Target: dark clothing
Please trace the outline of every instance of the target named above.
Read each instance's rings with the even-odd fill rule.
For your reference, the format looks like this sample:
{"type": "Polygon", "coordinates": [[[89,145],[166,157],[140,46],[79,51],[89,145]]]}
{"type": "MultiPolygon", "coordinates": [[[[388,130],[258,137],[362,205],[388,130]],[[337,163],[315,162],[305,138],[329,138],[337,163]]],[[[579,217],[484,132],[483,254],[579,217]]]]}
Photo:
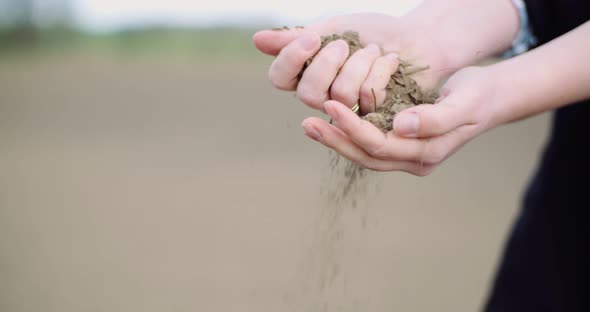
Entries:
{"type": "MultiPolygon", "coordinates": [[[[586,266],[590,264],[586,255],[588,245],[583,211],[590,208],[590,183],[585,181],[590,178],[590,147],[586,146],[590,135],[590,101],[559,108],[554,115],[551,135],[538,169],[530,184],[523,202],[523,208],[513,227],[513,231],[506,247],[485,311],[498,312],[590,311],[588,304],[590,292],[584,289],[583,283],[587,275],[586,266]]],[[[538,39],[540,44],[546,43],[590,20],[590,1],[558,0],[527,0],[526,2],[533,33],[538,39]]],[[[584,61],[580,66],[590,66],[590,54],[588,61],[584,61]]]]}
{"type": "Polygon", "coordinates": [[[530,22],[533,29],[533,33],[539,41],[539,44],[544,44],[568,32],[581,25],[590,19],[590,2],[586,0],[525,0],[530,22]]]}

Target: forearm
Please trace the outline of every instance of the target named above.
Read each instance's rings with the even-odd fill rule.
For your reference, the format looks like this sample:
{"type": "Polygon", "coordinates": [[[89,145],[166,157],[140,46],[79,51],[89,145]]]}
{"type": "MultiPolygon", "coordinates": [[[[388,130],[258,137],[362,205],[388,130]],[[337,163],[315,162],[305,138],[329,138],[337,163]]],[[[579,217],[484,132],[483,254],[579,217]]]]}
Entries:
{"type": "Polygon", "coordinates": [[[518,57],[488,67],[489,73],[497,84],[496,90],[497,96],[495,101],[496,111],[496,124],[507,123],[583,100],[590,98],[590,67],[587,62],[590,54],[590,22],[587,22],[573,31],[539,48],[518,57]]]}
{"type": "Polygon", "coordinates": [[[455,70],[473,64],[482,59],[499,54],[509,49],[519,30],[519,20],[518,13],[511,0],[449,0],[445,1],[437,0],[426,0],[404,18],[413,27],[420,28],[438,42],[441,50],[445,55],[447,66],[455,70]]]}

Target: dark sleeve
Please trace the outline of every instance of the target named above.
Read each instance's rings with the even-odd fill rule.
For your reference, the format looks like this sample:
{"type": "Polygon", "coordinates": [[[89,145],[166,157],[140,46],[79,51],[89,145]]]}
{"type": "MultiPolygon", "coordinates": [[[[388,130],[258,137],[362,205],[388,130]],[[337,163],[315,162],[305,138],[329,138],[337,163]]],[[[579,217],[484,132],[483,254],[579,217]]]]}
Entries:
{"type": "Polygon", "coordinates": [[[533,34],[538,40],[539,45],[546,43],[576,28],[590,19],[590,1],[586,0],[525,0],[533,34]]]}

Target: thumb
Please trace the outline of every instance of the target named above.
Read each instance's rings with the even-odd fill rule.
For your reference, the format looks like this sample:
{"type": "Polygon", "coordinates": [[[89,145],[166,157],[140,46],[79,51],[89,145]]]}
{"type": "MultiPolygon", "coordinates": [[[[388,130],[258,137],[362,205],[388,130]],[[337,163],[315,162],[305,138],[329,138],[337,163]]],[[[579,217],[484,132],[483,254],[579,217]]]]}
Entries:
{"type": "Polygon", "coordinates": [[[277,56],[283,48],[303,35],[313,33],[320,35],[325,35],[332,32],[332,30],[329,23],[325,22],[320,22],[309,26],[303,27],[297,27],[290,29],[284,28],[259,31],[253,35],[253,41],[257,49],[266,54],[273,56],[277,56]]]}
{"type": "Polygon", "coordinates": [[[451,97],[446,97],[436,104],[423,104],[400,112],[395,118],[393,124],[394,133],[401,136],[410,137],[431,137],[443,135],[461,126],[469,123],[469,115],[464,105],[457,105],[451,97]]]}

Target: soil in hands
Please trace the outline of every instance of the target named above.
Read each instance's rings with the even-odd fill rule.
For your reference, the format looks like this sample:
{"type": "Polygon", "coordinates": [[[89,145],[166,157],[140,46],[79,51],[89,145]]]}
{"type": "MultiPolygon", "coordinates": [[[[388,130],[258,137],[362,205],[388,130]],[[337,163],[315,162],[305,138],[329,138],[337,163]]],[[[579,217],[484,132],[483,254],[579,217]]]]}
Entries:
{"type": "MultiPolygon", "coordinates": [[[[392,131],[394,118],[396,114],[404,110],[420,104],[434,104],[438,96],[438,91],[422,89],[412,77],[416,73],[429,69],[428,65],[416,66],[400,58],[400,64],[397,71],[391,76],[386,89],[386,96],[384,101],[381,105],[377,105],[375,95],[373,106],[370,112],[360,117],[374,125],[384,133],[392,131]]],[[[360,166],[347,161],[341,162],[336,154],[330,162],[333,172],[340,172],[342,177],[333,182],[334,188],[327,192],[332,201],[337,202],[348,201],[354,203],[364,188],[361,181],[366,174],[360,166]]],[[[359,50],[363,48],[358,33],[353,31],[349,31],[341,34],[335,34],[321,37],[321,49],[333,41],[342,39],[349,44],[349,57],[359,50]]],[[[312,63],[314,56],[307,61],[299,75],[301,77],[308,66],[312,63]]]]}
{"type": "MultiPolygon", "coordinates": [[[[430,68],[427,66],[421,67],[415,66],[401,59],[400,64],[397,71],[392,75],[386,88],[386,97],[383,105],[377,105],[375,98],[372,112],[360,117],[374,125],[385,133],[393,130],[393,119],[396,114],[408,108],[422,104],[433,104],[438,97],[437,92],[423,89],[416,82],[411,75],[430,68]]],[[[335,34],[327,36],[323,36],[321,46],[323,48],[331,42],[342,39],[348,43],[349,47],[349,57],[362,48],[358,32],[348,31],[341,35],[335,34]]],[[[301,76],[307,67],[313,61],[313,57],[305,63],[300,75],[301,76]]]]}

